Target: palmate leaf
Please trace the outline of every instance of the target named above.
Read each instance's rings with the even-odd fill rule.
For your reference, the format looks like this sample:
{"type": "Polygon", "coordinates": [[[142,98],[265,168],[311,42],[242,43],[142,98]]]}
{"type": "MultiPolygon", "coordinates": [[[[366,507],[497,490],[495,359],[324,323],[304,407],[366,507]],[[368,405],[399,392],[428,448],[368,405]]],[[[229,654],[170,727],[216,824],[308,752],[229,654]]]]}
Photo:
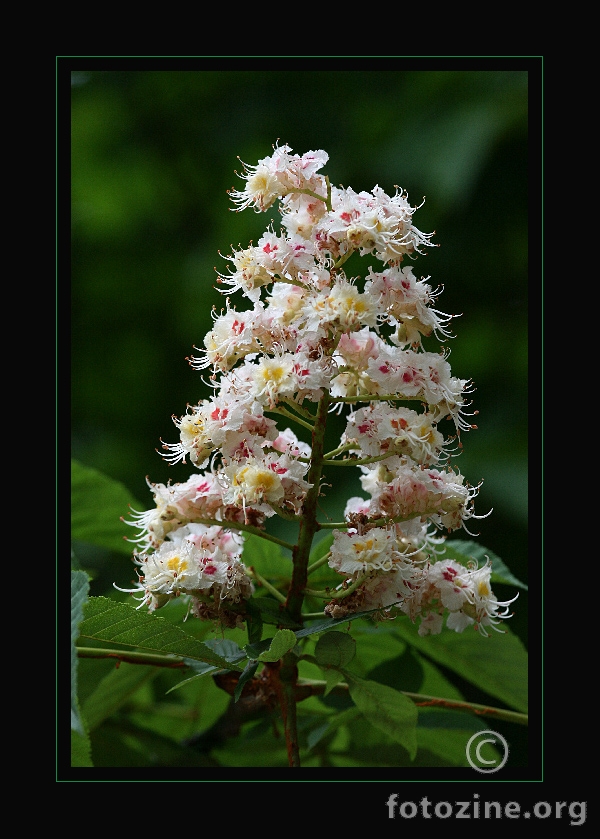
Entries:
{"type": "Polygon", "coordinates": [[[156,652],[193,659],[225,669],[241,669],[238,665],[219,656],[208,646],[166,620],[153,614],[139,612],[133,607],[123,603],[118,603],[104,597],[94,597],[89,599],[84,608],[84,618],[79,627],[80,637],[93,639],[120,644],[142,650],[156,652]]]}

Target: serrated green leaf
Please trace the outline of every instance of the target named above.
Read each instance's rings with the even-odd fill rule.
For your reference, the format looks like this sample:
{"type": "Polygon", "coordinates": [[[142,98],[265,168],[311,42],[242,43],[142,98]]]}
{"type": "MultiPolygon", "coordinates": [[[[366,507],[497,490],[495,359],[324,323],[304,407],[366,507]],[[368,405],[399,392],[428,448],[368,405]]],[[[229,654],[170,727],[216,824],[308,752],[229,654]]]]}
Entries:
{"type": "Polygon", "coordinates": [[[292,630],[286,629],[282,629],[277,632],[275,636],[271,639],[271,643],[269,649],[259,655],[258,660],[266,662],[274,662],[279,660],[288,652],[293,649],[296,644],[296,635],[292,630]]]}
{"type": "Polygon", "coordinates": [[[240,667],[218,655],[206,645],[179,628],[168,623],[165,619],[153,614],[139,612],[127,604],[116,602],[104,597],[94,597],[89,599],[84,608],[84,618],[79,628],[81,637],[117,643],[140,649],[189,658],[209,663],[221,668],[240,670],[240,667]]]}
{"type": "Polygon", "coordinates": [[[344,667],[351,662],[355,655],[356,651],[356,642],[351,636],[345,633],[337,631],[330,631],[322,635],[318,640],[315,646],[315,657],[320,667],[324,668],[335,667],[337,668],[344,667]]]}
{"type": "Polygon", "coordinates": [[[353,674],[344,672],[352,700],[368,722],[403,746],[413,761],[417,751],[417,730],[418,710],[414,703],[401,693],[385,685],[358,677],[353,674]]]}
{"type": "Polygon", "coordinates": [[[91,752],[91,746],[89,738],[86,734],[81,734],[72,728],[71,731],[71,767],[93,767],[91,752]]]}
{"type": "Polygon", "coordinates": [[[87,601],[89,590],[89,580],[87,574],[83,571],[71,571],[71,578],[71,728],[84,738],[86,736],[85,727],[82,720],[79,706],[77,685],[78,663],[76,644],[84,614],[84,605],[87,601]]]}
{"type": "Polygon", "coordinates": [[[483,565],[489,557],[492,569],[491,580],[492,584],[497,583],[503,583],[513,585],[527,591],[528,586],[513,575],[503,561],[491,550],[473,541],[467,540],[450,540],[445,543],[445,551],[442,558],[450,558],[465,564],[470,560],[475,560],[479,565],[483,565]]]}
{"type": "Polygon", "coordinates": [[[94,469],[72,460],[71,465],[71,538],[121,553],[132,554],[131,544],[125,541],[125,537],[132,535],[129,528],[120,520],[122,516],[126,517],[130,508],[143,510],[123,484],[108,477],[94,469]]]}

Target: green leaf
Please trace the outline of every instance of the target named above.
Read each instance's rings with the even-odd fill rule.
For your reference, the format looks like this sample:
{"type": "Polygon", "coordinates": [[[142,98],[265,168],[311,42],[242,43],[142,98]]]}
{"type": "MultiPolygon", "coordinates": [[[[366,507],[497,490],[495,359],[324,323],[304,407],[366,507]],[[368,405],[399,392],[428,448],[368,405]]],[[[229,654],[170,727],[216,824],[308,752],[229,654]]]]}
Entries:
{"type": "Polygon", "coordinates": [[[160,668],[143,665],[121,663],[118,668],[116,667],[105,677],[101,680],[93,693],[83,702],[83,712],[90,732],[97,728],[104,720],[111,716],[130,699],[133,694],[145,683],[159,675],[160,668]]]}
{"type": "Polygon", "coordinates": [[[116,643],[135,648],[194,659],[226,669],[242,669],[218,655],[206,645],[176,626],[171,625],[168,621],[153,614],[139,612],[131,606],[113,601],[105,597],[93,597],[87,601],[84,611],[84,619],[79,628],[81,637],[116,643]]]}
{"type": "MultiPolygon", "coordinates": [[[[342,577],[332,568],[325,562],[309,575],[309,586],[312,588],[322,589],[328,586],[334,588],[342,581],[342,577]]],[[[333,533],[329,533],[314,545],[310,554],[309,561],[309,566],[326,556],[330,549],[334,538],[333,533]]]]}
{"type": "MultiPolygon", "coordinates": [[[[246,658],[246,652],[241,649],[237,643],[230,639],[208,639],[203,643],[230,665],[246,658]]],[[[194,675],[188,678],[183,679],[166,692],[169,693],[194,680],[213,672],[221,668],[210,664],[193,660],[188,658],[184,658],[185,663],[192,669],[194,675]]]]}
{"type": "MultiPolygon", "coordinates": [[[[457,766],[468,766],[465,747],[472,733],[490,726],[479,718],[467,712],[436,708],[419,707],[419,718],[417,730],[418,753],[417,759],[422,766],[427,752],[432,759],[435,755],[441,760],[457,766]]],[[[438,667],[415,649],[404,642],[396,639],[403,649],[403,653],[378,664],[366,673],[367,678],[386,684],[394,689],[419,693],[448,700],[464,700],[463,696],[457,689],[441,672],[438,667]]],[[[369,643],[369,637],[358,637],[357,646],[364,661],[369,661],[375,652],[375,646],[369,643]]]]}
{"type": "Polygon", "coordinates": [[[259,655],[258,660],[268,662],[274,662],[280,659],[288,652],[293,649],[296,644],[296,636],[294,632],[288,629],[282,629],[277,632],[275,636],[271,639],[271,643],[269,649],[259,655]]]}
{"type": "MultiPolygon", "coordinates": [[[[490,725],[467,713],[456,712],[431,708],[419,708],[419,723],[417,734],[419,753],[423,750],[435,755],[456,766],[466,767],[470,765],[467,756],[466,747],[469,740],[474,733],[488,729],[490,725]]],[[[497,750],[493,749],[494,755],[499,762],[502,756],[497,750]]]]}
{"type": "Polygon", "coordinates": [[[86,735],[85,728],[81,717],[78,699],[77,683],[78,663],[76,644],[84,614],[83,609],[88,597],[89,587],[89,580],[87,574],[82,571],[71,571],[71,578],[71,728],[84,738],[86,735]]]}
{"type": "Polygon", "coordinates": [[[329,668],[324,671],[324,678],[326,685],[324,692],[324,696],[327,696],[330,692],[337,684],[344,679],[344,675],[341,671],[336,669],[329,668]]]}
{"type": "Polygon", "coordinates": [[[140,768],[155,767],[163,770],[172,766],[176,771],[184,767],[209,767],[217,765],[210,755],[202,754],[169,737],[161,736],[156,732],[134,724],[130,721],[117,721],[104,724],[94,732],[92,739],[95,767],[120,767],[121,771],[129,767],[139,772],[140,768]]]}
{"type": "Polygon", "coordinates": [[[361,713],[372,725],[403,746],[413,761],[417,751],[417,728],[418,710],[414,703],[401,693],[385,685],[358,677],[348,672],[343,671],[349,686],[351,698],[361,713]]]}
{"type": "Polygon", "coordinates": [[[77,731],[71,728],[71,767],[93,767],[91,752],[91,746],[89,738],[86,734],[82,735],[77,731]]]}
{"type": "Polygon", "coordinates": [[[234,692],[234,701],[237,702],[241,695],[245,683],[253,677],[258,667],[258,661],[249,660],[240,677],[234,692]]]}
{"type": "Polygon", "coordinates": [[[334,539],[334,534],[329,531],[326,535],[314,544],[310,553],[309,560],[309,565],[313,564],[318,560],[325,556],[329,551],[334,539]]]}
{"type": "Polygon", "coordinates": [[[167,694],[178,689],[184,685],[201,677],[217,671],[222,668],[192,659],[183,658],[185,663],[193,672],[193,676],[183,679],[166,691],[167,694]]]}
{"type": "Polygon", "coordinates": [[[344,667],[351,662],[355,655],[356,651],[356,643],[354,639],[346,633],[335,631],[331,631],[322,635],[318,640],[315,646],[315,657],[320,667],[325,668],[333,667],[338,668],[344,667]]]}
{"type": "MultiPolygon", "coordinates": [[[[254,599],[250,598],[246,603],[246,628],[249,643],[257,643],[261,641],[263,630],[263,620],[260,609],[254,605],[254,599]]],[[[269,598],[257,598],[260,599],[271,599],[269,598]]]]}
{"type": "MultiPolygon", "coordinates": [[[[258,617],[266,624],[272,624],[291,629],[297,629],[301,626],[289,614],[283,607],[283,605],[270,596],[260,596],[254,597],[247,601],[247,608],[251,615],[255,611],[258,617]]],[[[252,639],[253,644],[256,639],[252,639]]]]}
{"type": "MultiPolygon", "coordinates": [[[[346,723],[350,739],[344,750],[347,759],[355,759],[358,765],[366,767],[380,766],[420,768],[445,767],[469,767],[466,751],[467,744],[472,735],[489,727],[476,717],[467,714],[418,707],[419,720],[417,728],[417,751],[413,760],[404,748],[390,738],[386,733],[372,725],[361,715],[357,718],[347,718],[346,723]]],[[[486,757],[491,757],[490,753],[486,752],[486,757]]]]}
{"type": "Polygon", "coordinates": [[[132,554],[131,544],[124,539],[133,534],[133,529],[123,524],[120,517],[127,516],[130,507],[138,510],[142,509],[131,495],[124,485],[107,477],[98,471],[71,460],[71,533],[72,539],[84,542],[125,554],[132,554]]]}
{"type": "Polygon", "coordinates": [[[487,639],[471,628],[459,634],[445,628],[439,635],[418,636],[417,627],[409,622],[396,623],[397,634],[432,660],[446,667],[490,695],[503,701],[508,707],[526,713],[528,704],[528,655],[520,639],[506,628],[503,633],[491,632],[487,639]]]}
{"type": "Polygon", "coordinates": [[[203,643],[220,657],[229,663],[235,662],[245,657],[245,653],[236,642],[230,639],[223,638],[221,639],[208,639],[203,643]]]}
{"type": "Polygon", "coordinates": [[[487,548],[473,541],[465,540],[452,540],[445,543],[445,551],[443,557],[454,559],[462,564],[466,564],[470,560],[475,560],[480,566],[486,563],[487,557],[491,561],[492,567],[491,582],[509,584],[527,590],[528,586],[516,578],[510,571],[504,562],[497,555],[487,548]]]}
{"type": "Polygon", "coordinates": [[[253,534],[245,535],[243,555],[245,565],[256,569],[260,575],[277,585],[279,583],[290,580],[292,572],[291,556],[287,556],[283,553],[284,549],[275,543],[253,534]]]}
{"type": "MultiPolygon", "coordinates": [[[[331,741],[335,733],[342,727],[358,718],[364,720],[359,710],[354,704],[350,707],[330,716],[324,721],[319,720],[314,728],[307,733],[307,745],[311,749],[326,737],[331,741]]],[[[338,671],[331,670],[329,673],[338,675],[342,678],[344,678],[343,674],[338,671]]]]}
{"type": "MultiPolygon", "coordinates": [[[[319,620],[296,632],[296,636],[298,639],[329,630],[336,626],[343,625],[362,618],[370,616],[382,610],[379,609],[373,609],[347,615],[341,618],[334,619],[328,618],[319,620]]],[[[399,615],[398,618],[403,617],[399,615]]]]}

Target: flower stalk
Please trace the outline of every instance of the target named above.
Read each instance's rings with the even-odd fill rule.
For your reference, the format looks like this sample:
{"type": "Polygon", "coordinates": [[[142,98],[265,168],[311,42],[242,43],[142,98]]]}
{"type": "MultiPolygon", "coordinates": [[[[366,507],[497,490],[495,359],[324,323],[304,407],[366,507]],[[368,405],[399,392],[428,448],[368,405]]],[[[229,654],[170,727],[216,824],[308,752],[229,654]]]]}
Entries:
{"type": "Polygon", "coordinates": [[[286,608],[292,618],[301,621],[301,613],[307,580],[308,561],[314,536],[319,528],[317,520],[317,504],[321,488],[321,480],[323,465],[323,451],[327,419],[329,408],[329,395],[325,392],[319,402],[312,438],[312,447],[311,463],[308,475],[308,482],[312,485],[305,498],[299,528],[298,539],[292,553],[293,571],[286,601],[286,608]]]}

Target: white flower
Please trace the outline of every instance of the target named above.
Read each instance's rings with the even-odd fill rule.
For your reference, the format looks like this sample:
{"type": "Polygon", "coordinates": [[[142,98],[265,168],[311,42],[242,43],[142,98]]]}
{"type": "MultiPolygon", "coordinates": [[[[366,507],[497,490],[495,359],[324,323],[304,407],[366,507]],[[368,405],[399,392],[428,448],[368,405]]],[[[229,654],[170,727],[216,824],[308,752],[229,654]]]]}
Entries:
{"type": "Polygon", "coordinates": [[[252,311],[240,312],[230,308],[228,301],[227,312],[218,316],[213,315],[214,325],[204,338],[205,349],[202,356],[198,357],[191,356],[188,360],[191,366],[197,370],[205,369],[210,366],[219,371],[227,371],[241,358],[260,349],[259,339],[264,309],[260,303],[256,304],[252,311]]]}
{"type": "Polygon", "coordinates": [[[384,528],[372,528],[363,534],[333,530],[334,540],[331,547],[329,565],[342,574],[351,575],[358,571],[384,570],[389,571],[401,561],[404,555],[399,551],[395,532],[384,528]]]}
{"type": "Polygon", "coordinates": [[[391,198],[380,187],[376,186],[371,193],[364,192],[356,193],[351,189],[332,188],[332,210],[318,223],[316,235],[323,247],[329,250],[335,257],[357,249],[362,255],[373,253],[384,262],[399,262],[406,254],[423,253],[421,247],[433,245],[430,240],[433,234],[424,234],[412,225],[412,216],[416,209],[410,206],[405,193],[398,192],[391,198]]]}
{"type": "Polygon", "coordinates": [[[377,357],[369,359],[367,371],[371,379],[388,393],[395,393],[406,399],[421,399],[428,405],[436,422],[448,415],[452,418],[458,430],[468,430],[473,427],[464,419],[463,410],[465,406],[464,395],[472,390],[472,384],[467,380],[462,380],[452,376],[450,365],[442,354],[396,349],[389,347],[381,352],[377,357]]]}
{"type": "Polygon", "coordinates": [[[492,565],[488,561],[485,565],[473,571],[471,580],[475,626],[483,635],[487,635],[486,627],[496,628],[500,621],[511,616],[508,610],[509,605],[517,599],[518,595],[508,601],[498,601],[491,588],[490,581],[492,570],[492,565]]]}
{"type": "Polygon", "coordinates": [[[282,500],[285,494],[280,474],[275,470],[271,468],[271,464],[262,459],[251,457],[243,462],[233,462],[225,466],[220,473],[220,478],[223,483],[223,496],[224,502],[242,508],[246,514],[246,507],[253,507],[264,512],[269,516],[274,514],[273,506],[277,506],[282,500]]]}
{"type": "Polygon", "coordinates": [[[143,590],[143,595],[139,608],[147,604],[151,611],[158,608],[171,598],[183,594],[196,594],[205,589],[209,589],[215,582],[226,582],[226,563],[214,562],[192,543],[184,539],[177,543],[165,542],[153,553],[136,555],[135,560],[142,570],[137,589],[129,590],[133,592],[143,590]]]}
{"type": "Polygon", "coordinates": [[[444,448],[444,439],[442,434],[438,431],[430,414],[419,414],[411,409],[391,406],[382,402],[373,404],[349,414],[347,425],[342,438],[342,442],[355,442],[366,455],[376,456],[384,453],[406,455],[416,462],[428,465],[437,461],[444,448]]]}
{"type": "Polygon", "coordinates": [[[152,490],[155,502],[155,507],[146,511],[131,510],[132,520],[122,519],[124,524],[137,528],[139,532],[137,538],[127,540],[139,545],[143,548],[158,547],[163,541],[169,531],[181,523],[181,518],[173,507],[172,500],[172,488],[162,484],[153,484],[146,478],[147,485],[152,490]]]}
{"type": "Polygon", "coordinates": [[[213,562],[229,563],[240,558],[244,543],[244,537],[242,533],[216,525],[209,525],[191,522],[170,532],[166,541],[178,544],[185,540],[196,546],[203,554],[205,558],[210,558],[213,562]]]}
{"type": "Polygon", "coordinates": [[[255,303],[259,301],[261,287],[268,285],[273,281],[273,274],[265,267],[264,262],[261,258],[262,253],[258,248],[251,247],[235,252],[227,258],[232,262],[236,270],[228,275],[218,274],[218,283],[229,287],[224,289],[219,289],[222,293],[229,294],[240,290],[255,303]]]}
{"type": "MultiPolygon", "coordinates": [[[[292,239],[303,240],[313,243],[314,239],[313,234],[316,223],[322,218],[326,211],[326,205],[323,201],[307,195],[290,193],[283,198],[283,213],[281,222],[292,239]]],[[[323,186],[317,183],[315,191],[319,194],[323,186]]]]}
{"type": "MultiPolygon", "coordinates": [[[[232,201],[237,205],[236,209],[240,211],[252,206],[256,212],[263,212],[273,205],[276,200],[284,194],[285,188],[274,171],[269,158],[265,158],[255,166],[251,166],[243,162],[245,174],[240,176],[247,180],[243,190],[229,190],[232,201]]],[[[288,148],[284,146],[282,150],[288,148]]]]}
{"type": "Polygon", "coordinates": [[[187,455],[198,468],[205,468],[215,447],[207,431],[205,414],[203,410],[203,403],[194,407],[188,406],[188,413],[179,418],[173,417],[173,421],[179,430],[181,439],[176,443],[163,443],[162,447],[167,451],[162,456],[173,465],[180,462],[185,463],[187,455]]]}
{"type": "Polygon", "coordinates": [[[244,174],[239,176],[247,181],[242,191],[230,190],[230,196],[240,211],[252,205],[256,212],[263,212],[273,205],[276,200],[292,190],[306,188],[308,183],[317,186],[313,181],[315,174],[328,160],[328,154],[321,150],[308,152],[302,156],[290,154],[292,150],[289,146],[274,147],[274,155],[260,160],[255,167],[243,162],[244,174]]]}
{"type": "Polygon", "coordinates": [[[275,440],[271,444],[273,448],[280,452],[288,454],[295,457],[301,456],[309,458],[311,454],[311,447],[307,444],[299,440],[297,436],[289,427],[280,432],[275,440]]]}
{"type": "Polygon", "coordinates": [[[401,269],[395,265],[381,272],[375,272],[370,266],[365,285],[365,292],[376,297],[380,307],[380,319],[396,326],[396,332],[390,339],[399,346],[413,345],[421,345],[421,335],[428,336],[434,332],[439,341],[453,336],[445,327],[453,318],[429,306],[442,290],[434,292],[427,283],[414,277],[412,265],[401,269]]]}
{"type": "Polygon", "coordinates": [[[302,310],[299,314],[299,319],[305,324],[306,328],[313,331],[329,327],[343,333],[360,329],[364,326],[375,326],[377,321],[377,309],[375,301],[367,295],[360,292],[353,283],[344,278],[336,280],[331,288],[326,289],[321,292],[308,295],[304,298],[302,310]]]}
{"type": "Polygon", "coordinates": [[[299,286],[281,282],[275,282],[272,287],[270,296],[266,300],[267,305],[266,316],[271,322],[282,322],[287,325],[296,320],[303,304],[303,299],[306,293],[305,289],[299,286]]]}
{"type": "Polygon", "coordinates": [[[414,594],[401,604],[401,609],[409,615],[413,621],[420,617],[419,635],[437,634],[441,631],[444,612],[449,612],[446,621],[447,627],[459,633],[471,625],[483,635],[487,635],[486,627],[496,628],[502,619],[510,617],[508,607],[516,598],[500,603],[491,590],[490,581],[492,570],[489,561],[479,569],[475,563],[467,567],[453,560],[446,559],[431,564],[426,573],[426,578],[414,594]]]}
{"type": "Polygon", "coordinates": [[[235,461],[225,465],[219,473],[223,488],[223,497],[225,502],[240,507],[245,511],[248,507],[256,509],[271,517],[275,512],[275,508],[288,507],[298,513],[306,493],[311,485],[304,480],[304,476],[308,470],[309,465],[285,454],[280,455],[275,452],[269,452],[260,457],[252,456],[241,462],[235,461]]]}
{"type": "Polygon", "coordinates": [[[280,353],[273,357],[263,356],[253,368],[252,373],[253,388],[252,393],[253,397],[263,405],[274,408],[282,396],[292,397],[297,389],[297,379],[295,373],[295,360],[293,355],[289,353],[280,353]]]}
{"type": "Polygon", "coordinates": [[[336,352],[341,358],[344,364],[358,371],[366,371],[369,359],[376,359],[386,345],[384,341],[375,333],[371,331],[367,326],[357,331],[343,334],[340,338],[336,352]]]}

